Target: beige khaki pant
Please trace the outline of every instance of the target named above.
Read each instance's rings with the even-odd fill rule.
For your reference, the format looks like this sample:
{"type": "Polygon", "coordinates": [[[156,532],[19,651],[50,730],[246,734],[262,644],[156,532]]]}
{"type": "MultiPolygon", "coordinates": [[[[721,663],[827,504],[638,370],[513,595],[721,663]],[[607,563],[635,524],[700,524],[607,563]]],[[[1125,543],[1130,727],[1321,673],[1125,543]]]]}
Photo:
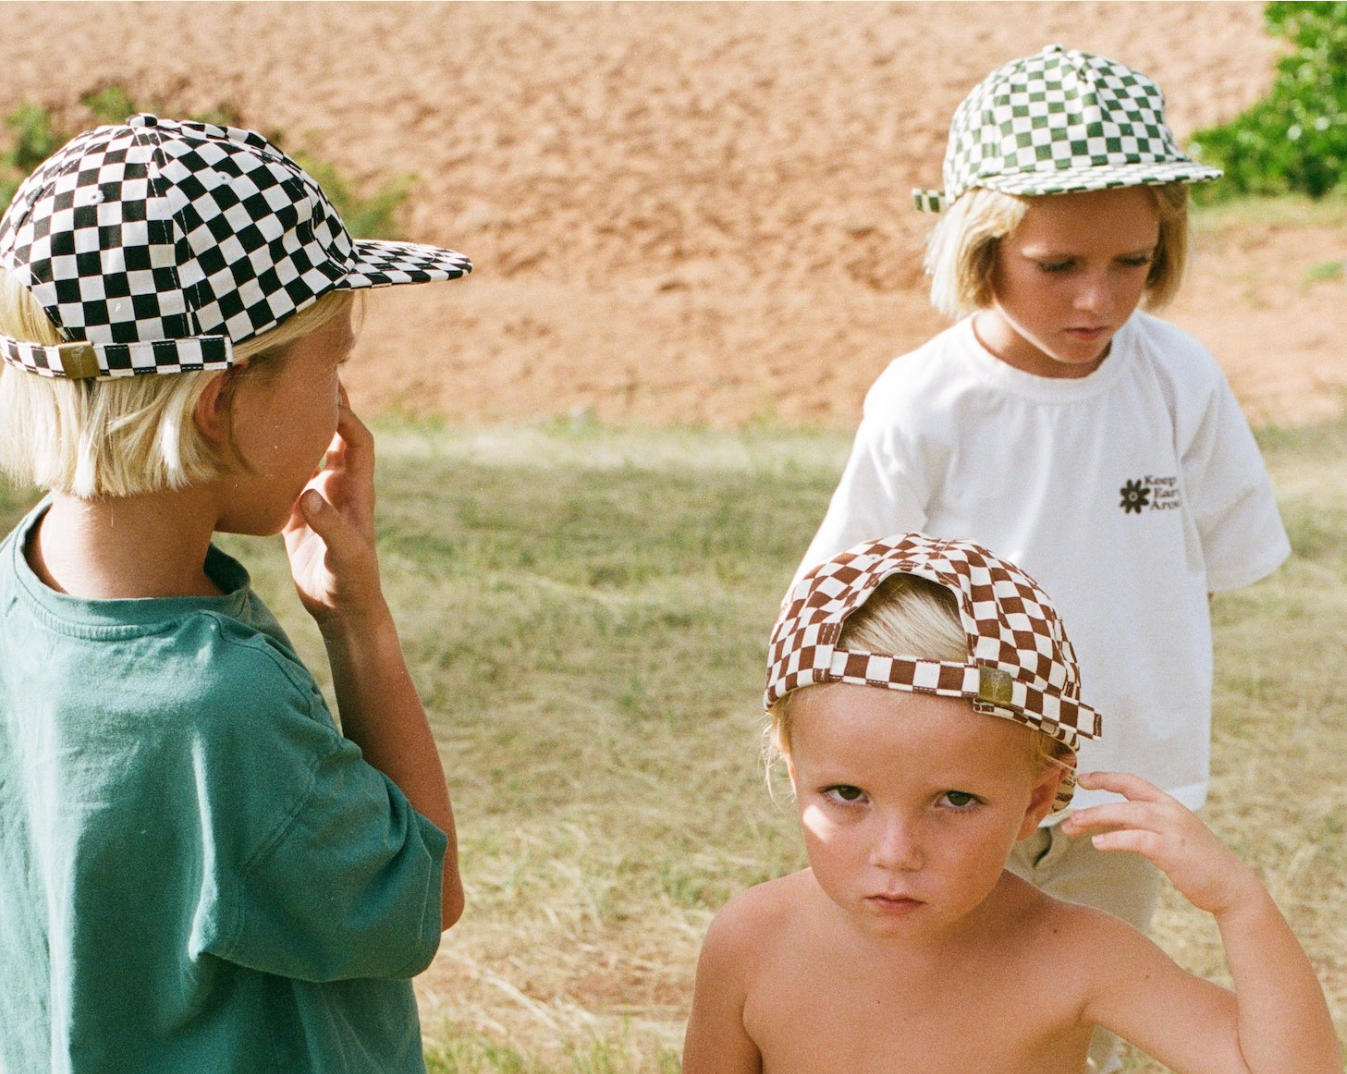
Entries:
{"type": "MultiPolygon", "coordinates": [[[[1007,869],[1055,897],[1104,910],[1146,932],[1158,901],[1162,873],[1146,858],[1129,852],[1102,852],[1095,849],[1088,836],[1071,837],[1061,832],[1057,825],[1039,828],[1035,834],[1015,845],[1007,869]]],[[[1121,1069],[1116,1035],[1097,1028],[1092,1039],[1087,1070],[1107,1074],[1121,1069]]]]}

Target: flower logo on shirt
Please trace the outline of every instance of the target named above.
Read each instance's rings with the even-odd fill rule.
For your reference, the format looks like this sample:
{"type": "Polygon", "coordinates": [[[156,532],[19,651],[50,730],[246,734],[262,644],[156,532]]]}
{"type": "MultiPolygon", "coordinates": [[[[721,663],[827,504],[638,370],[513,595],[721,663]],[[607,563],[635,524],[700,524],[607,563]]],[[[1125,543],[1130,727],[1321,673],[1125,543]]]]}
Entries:
{"type": "Polygon", "coordinates": [[[1162,512],[1181,509],[1183,505],[1182,492],[1179,475],[1166,476],[1162,473],[1148,472],[1135,480],[1127,480],[1119,490],[1121,500],[1119,505],[1124,515],[1162,512]]]}
{"type": "Polygon", "coordinates": [[[1139,513],[1150,504],[1151,489],[1139,480],[1131,480],[1126,482],[1120,490],[1121,498],[1121,507],[1124,513],[1139,513]]]}

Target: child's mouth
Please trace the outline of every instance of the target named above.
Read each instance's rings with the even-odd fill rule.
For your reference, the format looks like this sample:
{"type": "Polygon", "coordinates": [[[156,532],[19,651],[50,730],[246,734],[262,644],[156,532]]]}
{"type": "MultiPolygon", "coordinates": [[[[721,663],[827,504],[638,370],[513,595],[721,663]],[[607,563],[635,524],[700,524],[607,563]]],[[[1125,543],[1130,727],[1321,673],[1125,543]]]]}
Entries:
{"type": "Polygon", "coordinates": [[[910,913],[924,905],[922,901],[912,897],[898,894],[877,894],[867,897],[866,902],[881,913],[900,915],[910,913]]]}

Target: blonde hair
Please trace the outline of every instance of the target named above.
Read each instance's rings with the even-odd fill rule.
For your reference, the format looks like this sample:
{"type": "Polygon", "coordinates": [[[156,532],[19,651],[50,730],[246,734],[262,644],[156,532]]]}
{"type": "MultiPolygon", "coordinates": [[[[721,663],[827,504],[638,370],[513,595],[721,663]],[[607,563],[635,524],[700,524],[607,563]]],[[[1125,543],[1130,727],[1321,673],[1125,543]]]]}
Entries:
{"type": "MultiPolygon", "coordinates": [[[[209,481],[219,475],[225,462],[202,436],[193,418],[196,406],[211,377],[253,375],[276,365],[290,345],[351,307],[353,297],[350,291],[333,291],[270,330],[233,347],[235,366],[228,374],[213,371],[90,380],[48,378],[0,363],[0,469],[17,481],[86,499],[137,495],[209,481]]],[[[0,334],[48,346],[65,342],[16,272],[0,268],[0,334]]]]}
{"type": "MultiPolygon", "coordinates": [[[[955,596],[950,590],[925,578],[897,573],[884,579],[863,605],[844,621],[836,643],[842,649],[911,658],[964,663],[968,660],[968,643],[955,596]]],[[[796,690],[778,699],[769,710],[767,732],[769,757],[790,755],[791,701],[802,691],[796,690]]],[[[1065,760],[1073,752],[1062,742],[1027,725],[1031,761],[1037,771],[1065,760]]]]}
{"type": "MultiPolygon", "coordinates": [[[[1057,195],[1016,196],[985,188],[974,188],[961,195],[943,213],[927,240],[924,267],[931,280],[931,302],[937,310],[954,319],[991,306],[994,298],[991,280],[998,242],[1017,228],[1035,199],[1057,195]]],[[[1159,238],[1147,278],[1143,304],[1148,309],[1161,309],[1177,294],[1186,265],[1188,245],[1188,186],[1184,182],[1145,187],[1153,193],[1159,213],[1159,238]]]]}

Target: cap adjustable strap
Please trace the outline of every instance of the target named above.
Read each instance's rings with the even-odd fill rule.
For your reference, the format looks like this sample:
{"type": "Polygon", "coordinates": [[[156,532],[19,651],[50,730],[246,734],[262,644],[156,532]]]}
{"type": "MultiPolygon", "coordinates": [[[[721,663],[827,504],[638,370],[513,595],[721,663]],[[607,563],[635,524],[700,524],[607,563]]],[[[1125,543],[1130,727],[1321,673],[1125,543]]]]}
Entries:
{"type": "Polygon", "coordinates": [[[52,378],[73,379],[110,379],[144,374],[223,370],[232,366],[232,345],[224,336],[209,336],[135,343],[115,343],[101,344],[79,341],[54,345],[45,345],[14,339],[0,334],[0,354],[7,363],[25,371],[52,378]]]}

